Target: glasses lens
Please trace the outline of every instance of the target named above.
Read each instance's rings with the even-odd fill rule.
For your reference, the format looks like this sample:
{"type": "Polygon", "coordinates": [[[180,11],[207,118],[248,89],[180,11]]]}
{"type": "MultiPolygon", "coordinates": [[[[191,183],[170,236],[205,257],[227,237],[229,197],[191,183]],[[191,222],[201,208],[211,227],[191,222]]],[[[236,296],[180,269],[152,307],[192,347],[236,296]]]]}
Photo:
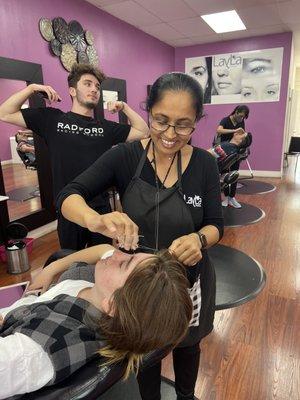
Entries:
{"type": "Polygon", "coordinates": [[[176,126],[175,128],[175,132],[179,135],[185,136],[189,135],[193,132],[194,128],[192,127],[186,127],[176,126]]]}
{"type": "Polygon", "coordinates": [[[159,131],[163,132],[163,131],[167,130],[169,125],[158,121],[154,119],[153,119],[151,123],[151,127],[156,130],[159,131]]]}

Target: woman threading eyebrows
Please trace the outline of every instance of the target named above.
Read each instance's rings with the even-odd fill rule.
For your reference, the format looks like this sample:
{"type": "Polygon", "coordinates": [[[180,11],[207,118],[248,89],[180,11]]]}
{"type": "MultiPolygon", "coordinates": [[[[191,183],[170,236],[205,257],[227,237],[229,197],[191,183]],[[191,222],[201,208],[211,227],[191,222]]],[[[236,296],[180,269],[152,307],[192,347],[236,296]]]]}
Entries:
{"type": "MultiPolygon", "coordinates": [[[[219,241],[223,233],[223,223],[219,179],[216,162],[208,152],[188,144],[197,122],[203,115],[203,90],[195,79],[183,73],[168,73],[158,78],[153,85],[146,103],[150,121],[150,139],[118,145],[101,156],[93,165],[63,189],[58,198],[58,205],[64,217],[94,232],[98,232],[117,239],[120,246],[127,250],[150,248],[156,250],[166,248],[181,262],[185,265],[193,296],[193,305],[194,311],[187,336],[173,351],[176,391],[178,400],[193,399],[199,364],[200,352],[199,342],[213,329],[215,302],[215,274],[206,249],[219,241]],[[123,211],[100,215],[87,206],[86,200],[114,185],[120,195],[123,211]]],[[[140,392],[143,400],[160,400],[160,376],[161,364],[159,363],[138,374],[140,392]]]]}

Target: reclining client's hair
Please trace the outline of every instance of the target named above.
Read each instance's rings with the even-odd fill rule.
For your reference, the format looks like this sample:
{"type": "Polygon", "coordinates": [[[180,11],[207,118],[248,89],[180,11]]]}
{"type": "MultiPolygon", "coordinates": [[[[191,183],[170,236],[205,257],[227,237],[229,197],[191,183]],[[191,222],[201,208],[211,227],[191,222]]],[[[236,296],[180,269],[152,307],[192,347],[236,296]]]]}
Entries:
{"type": "Polygon", "coordinates": [[[126,359],[127,366],[124,378],[128,377],[131,372],[137,372],[141,360],[143,355],[156,349],[176,346],[183,338],[187,332],[192,315],[192,303],[188,291],[189,283],[187,279],[185,267],[174,258],[168,251],[164,250],[141,262],[129,276],[126,281],[124,286],[115,291],[111,307],[113,316],[104,313],[100,321],[100,329],[107,339],[107,346],[99,351],[100,355],[108,358],[108,365],[126,359]]]}

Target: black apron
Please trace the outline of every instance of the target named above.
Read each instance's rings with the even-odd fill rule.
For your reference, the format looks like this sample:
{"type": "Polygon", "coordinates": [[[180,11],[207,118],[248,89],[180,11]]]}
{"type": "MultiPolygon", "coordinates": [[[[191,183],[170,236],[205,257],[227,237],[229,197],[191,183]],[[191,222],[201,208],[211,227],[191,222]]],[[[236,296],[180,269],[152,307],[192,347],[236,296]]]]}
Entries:
{"type": "MultiPolygon", "coordinates": [[[[147,154],[151,141],[149,141],[143,153],[138,165],[134,176],[128,186],[122,198],[122,205],[123,211],[136,223],[139,228],[139,234],[143,236],[139,241],[140,245],[155,249],[156,247],[156,228],[158,222],[158,249],[168,248],[174,240],[182,236],[196,231],[191,213],[183,198],[181,180],[182,175],[181,160],[181,152],[178,153],[177,161],[178,181],[173,187],[159,189],[159,195],[157,188],[141,179],[140,175],[147,158],[147,154]],[[157,204],[159,204],[159,212],[157,213],[157,204]]],[[[203,259],[194,266],[187,268],[187,273],[191,286],[200,278],[201,286],[201,295],[202,299],[199,320],[199,325],[190,327],[188,334],[178,347],[192,346],[198,342],[212,330],[215,304],[215,275],[214,270],[208,258],[207,252],[203,249],[202,253],[203,259]]]]}

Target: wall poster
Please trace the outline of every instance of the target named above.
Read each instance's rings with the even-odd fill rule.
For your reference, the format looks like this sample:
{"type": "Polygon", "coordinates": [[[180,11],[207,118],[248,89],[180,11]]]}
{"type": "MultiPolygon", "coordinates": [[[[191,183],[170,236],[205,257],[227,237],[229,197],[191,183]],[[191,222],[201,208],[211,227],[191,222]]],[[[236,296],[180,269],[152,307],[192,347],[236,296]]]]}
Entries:
{"type": "Polygon", "coordinates": [[[204,89],[204,104],[211,104],[241,103],[258,102],[270,102],[279,101],[282,66],[283,48],[276,48],[234,53],[220,54],[212,56],[205,56],[189,58],[185,58],[185,72],[197,79],[204,89]]]}

